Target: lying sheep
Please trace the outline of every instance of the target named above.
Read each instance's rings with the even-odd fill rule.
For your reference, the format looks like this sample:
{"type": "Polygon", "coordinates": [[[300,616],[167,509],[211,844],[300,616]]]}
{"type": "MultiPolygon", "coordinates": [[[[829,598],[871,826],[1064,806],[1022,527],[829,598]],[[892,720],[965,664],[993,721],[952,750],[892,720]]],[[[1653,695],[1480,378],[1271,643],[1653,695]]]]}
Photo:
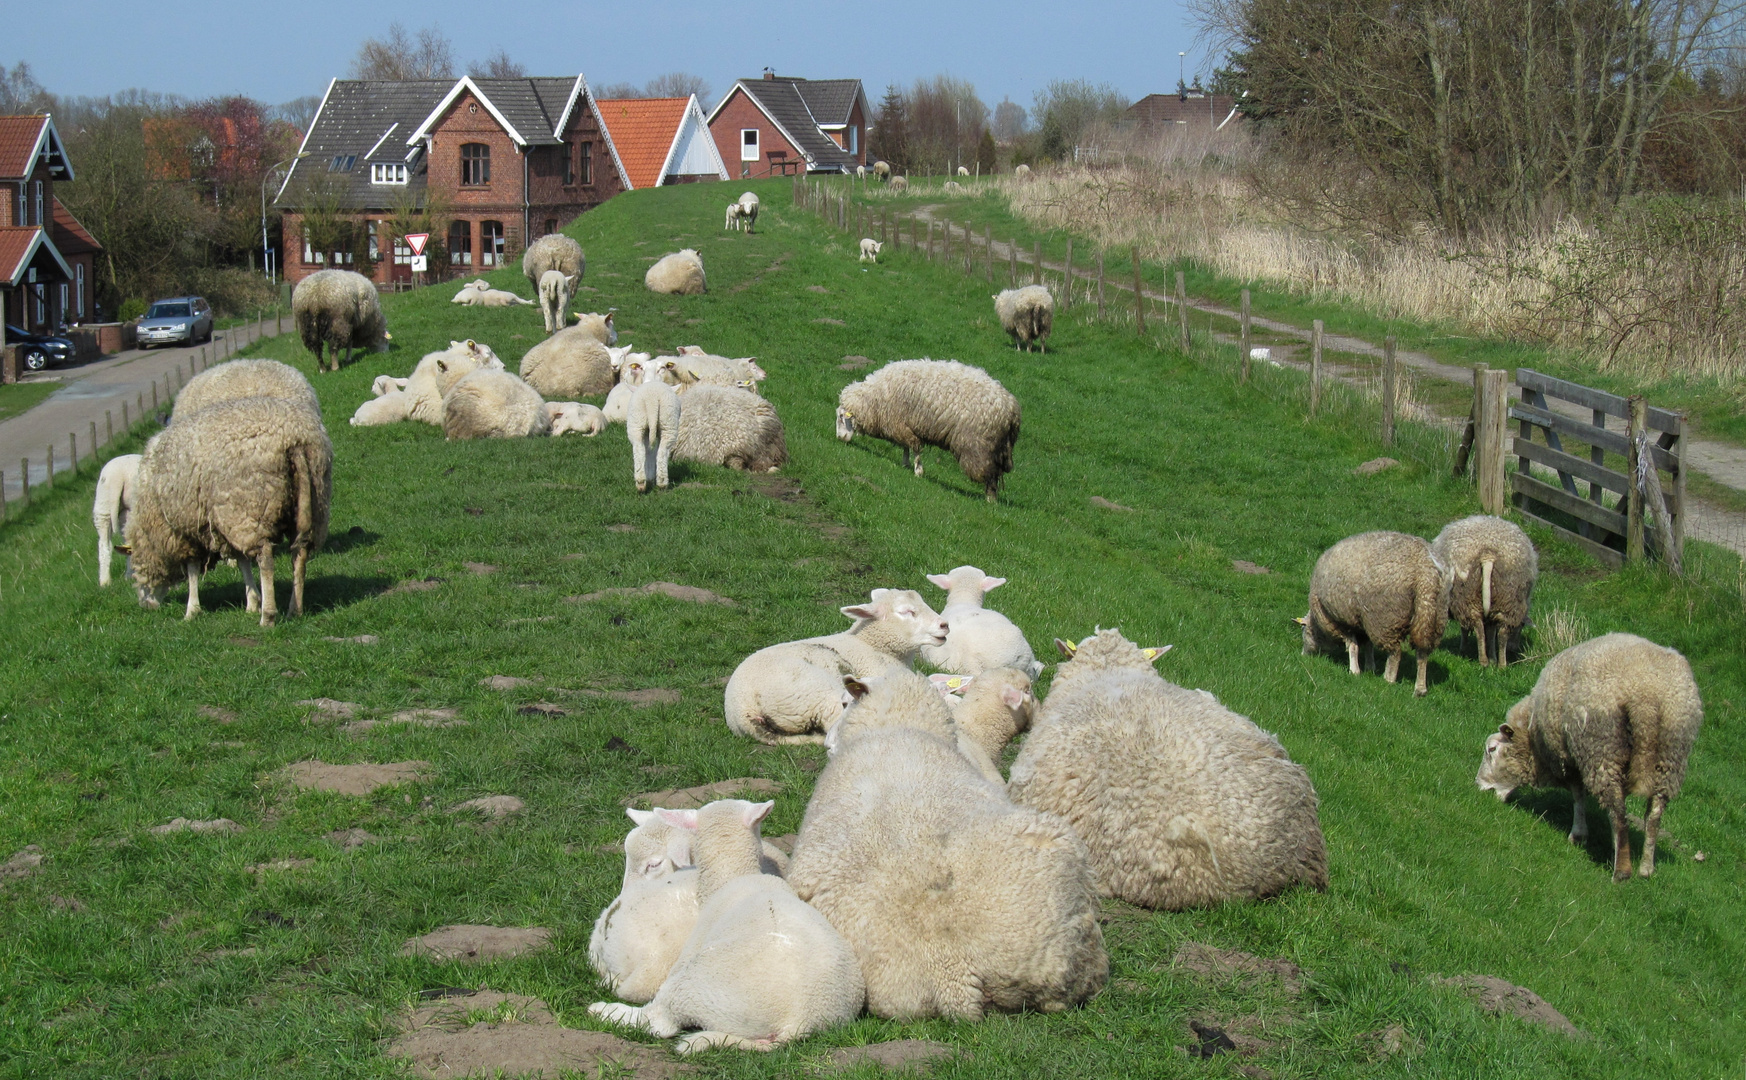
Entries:
{"type": "Polygon", "coordinates": [[[412,397],[404,391],[398,390],[370,398],[361,404],[350,419],[350,424],[354,426],[382,426],[407,420],[412,397]]]}
{"type": "Polygon", "coordinates": [[[944,183],[942,187],[942,191],[955,193],[963,190],[962,185],[954,181],[949,180],[944,183]]]}
{"type": "Polygon", "coordinates": [[[588,332],[604,345],[613,346],[617,344],[618,335],[614,322],[614,310],[603,314],[572,312],[578,329],[586,328],[588,332]]]}
{"type": "MultiPolygon", "coordinates": [[[[111,566],[115,545],[114,538],[120,537],[119,549],[125,554],[129,551],[126,537],[128,523],[138,494],[138,476],[141,454],[118,455],[105,463],[97,482],[93,510],[93,523],[98,535],[98,574],[100,587],[107,587],[111,582],[111,566]]],[[[131,555],[126,563],[126,573],[131,577],[131,555]]]]}
{"type": "MultiPolygon", "coordinates": [[[[864,680],[845,675],[842,682],[847,695],[841,716],[828,728],[823,742],[832,755],[849,740],[875,728],[906,727],[926,732],[949,742],[989,783],[1005,785],[998,765],[1006,740],[999,737],[1002,730],[1015,730],[1016,723],[1005,694],[992,675],[989,689],[965,700],[953,696],[949,689],[972,686],[971,677],[935,675],[925,679],[905,666],[892,664],[876,677],[864,680]]],[[[1023,696],[1012,696],[1013,707],[1021,708],[1028,695],[1029,679],[1025,677],[1023,696]]]]}
{"type": "Polygon", "coordinates": [[[490,284],[482,278],[471,282],[464,283],[452,298],[451,303],[460,304],[464,306],[476,306],[478,295],[490,289],[490,284]]]}
{"type": "Polygon", "coordinates": [[[646,493],[651,473],[659,490],[669,487],[668,466],[681,421],[682,412],[678,396],[673,387],[664,382],[647,362],[630,360],[623,368],[624,381],[636,387],[627,403],[626,427],[633,456],[633,477],[638,493],[646,493]]]}
{"type": "Polygon", "coordinates": [[[882,160],[876,160],[871,167],[873,172],[880,180],[889,180],[891,172],[891,166],[886,162],[882,160]]]}
{"type": "Polygon", "coordinates": [[[1052,295],[1046,287],[1039,285],[1030,285],[1019,288],[1004,290],[993,297],[997,316],[1003,328],[1013,340],[1016,350],[1022,345],[1026,351],[1031,351],[1033,344],[1040,350],[1046,352],[1045,341],[1051,334],[1054,303],[1052,295]]]}
{"type": "Polygon", "coordinates": [[[609,346],[602,344],[591,328],[577,326],[562,329],[530,348],[523,357],[519,370],[521,377],[548,399],[568,400],[607,394],[615,383],[616,377],[609,346]]]}
{"type": "Polygon", "coordinates": [[[685,383],[738,387],[755,390],[768,376],[752,357],[729,358],[706,353],[696,346],[682,346],[677,357],[661,358],[660,362],[677,378],[682,371],[687,377],[685,383]]]}
{"type": "Polygon", "coordinates": [[[1421,538],[1395,532],[1376,531],[1346,538],[1324,552],[1314,567],[1309,596],[1309,611],[1303,621],[1303,653],[1311,656],[1339,641],[1345,645],[1352,674],[1360,674],[1359,645],[1362,640],[1389,655],[1384,678],[1391,684],[1397,681],[1402,648],[1410,644],[1417,656],[1416,697],[1427,693],[1428,656],[1441,640],[1448,621],[1453,572],[1434,555],[1429,544],[1421,538]]]}
{"type": "Polygon", "coordinates": [[[742,212],[743,208],[739,201],[728,203],[725,213],[724,231],[730,231],[743,228],[742,212]]]}
{"type": "Polygon", "coordinates": [[[465,286],[457,294],[451,301],[466,306],[495,307],[506,307],[518,305],[535,306],[537,301],[521,297],[509,291],[465,286]]]}
{"type": "Polygon", "coordinates": [[[546,334],[550,335],[564,328],[566,321],[566,310],[580,279],[565,276],[561,271],[549,270],[543,274],[537,286],[540,305],[545,323],[546,334]]]}
{"type": "Polygon", "coordinates": [[[890,179],[890,189],[895,192],[906,192],[908,185],[908,181],[906,176],[897,176],[890,179]]]}
{"type": "Polygon", "coordinates": [[[883,242],[868,238],[862,238],[859,245],[860,255],[858,261],[871,261],[877,263],[877,258],[883,246],[883,242]]]}
{"type": "Polygon", "coordinates": [[[666,255],[650,267],[645,276],[645,285],[652,292],[663,294],[698,295],[708,291],[701,256],[693,249],[684,249],[678,252],[666,255]]]}
{"type": "Polygon", "coordinates": [[[185,576],[189,591],[185,619],[199,613],[198,576],[214,559],[238,558],[247,590],[254,592],[249,562],[258,563],[261,626],[273,625],[277,612],[273,578],[276,547],[284,537],[295,554],[291,616],[301,613],[307,560],[325,541],[331,500],[332,446],[318,418],[299,405],[276,398],[253,397],[215,403],[190,414],[151,438],[141,459],[135,515],[129,525],[133,577],[142,606],[157,609],[168,586],[185,576]]]}
{"type": "Polygon", "coordinates": [[[443,398],[442,423],[445,439],[456,440],[544,436],[550,433],[551,417],[540,394],[521,378],[506,371],[483,369],[468,374],[456,382],[443,398]]]}
{"type": "Polygon", "coordinates": [[[546,273],[555,270],[573,282],[579,282],[585,273],[585,257],[580,244],[572,238],[560,233],[550,233],[539,238],[529,245],[522,258],[522,269],[530,285],[537,288],[546,273]]]}
{"type": "Polygon", "coordinates": [[[1702,702],[1689,665],[1682,654],[1633,635],[1615,632],[1566,649],[1546,664],[1531,694],[1509,709],[1506,721],[1487,741],[1476,783],[1504,800],[1519,786],[1567,787],[1574,798],[1570,841],[1580,846],[1586,841],[1585,792],[1592,792],[1610,817],[1614,836],[1614,882],[1626,881],[1632,874],[1626,795],[1642,795],[1648,800],[1640,876],[1653,875],[1659,823],[1668,801],[1679,792],[1702,718],[1702,702]]]}
{"type": "Polygon", "coordinates": [[[672,454],[678,459],[754,472],[774,472],[788,461],[784,430],[774,406],[754,392],[738,387],[694,383],[687,387],[672,454]]]}
{"type": "Polygon", "coordinates": [[[256,396],[275,397],[307,409],[320,418],[320,404],[313,387],[300,371],[290,365],[267,359],[239,359],[215,365],[190,380],[177,395],[171,411],[171,422],[216,402],[256,396]]]}
{"type": "Polygon", "coordinates": [[[379,397],[395,391],[404,391],[410,378],[398,378],[387,375],[380,375],[372,382],[372,394],[379,397]]]}
{"type": "Polygon", "coordinates": [[[930,582],[948,593],[946,606],[940,611],[950,627],[945,643],[937,647],[929,646],[922,648],[921,659],[939,670],[973,676],[998,668],[1019,668],[1036,677],[1043,670],[1022,632],[1005,616],[982,606],[986,593],[1006,583],[1007,579],[988,576],[974,566],[960,566],[945,574],[927,575],[930,582]]]}
{"type": "Polygon", "coordinates": [[[634,397],[637,386],[621,381],[613,387],[602,406],[603,418],[609,423],[627,423],[630,400],[634,397]]]}
{"type": "Polygon", "coordinates": [[[1086,844],[1101,892],[1147,907],[1174,910],[1269,897],[1299,883],[1321,891],[1327,887],[1327,856],[1317,814],[1317,796],[1305,770],[1290,760],[1276,738],[1202,693],[1170,684],[1156,674],[1150,662],[1164,650],[1141,650],[1115,630],[1103,630],[1075,646],[1059,643],[1068,660],[1056,669],[1050,693],[1012,767],[1008,792],[1016,803],[1063,816],[1086,844]]]}
{"type": "Polygon", "coordinates": [[[998,768],[1007,745],[1019,734],[1031,730],[1036,714],[1037,702],[1032,690],[1032,675],[1017,668],[1008,667],[989,670],[976,677],[939,674],[928,677],[949,704],[959,737],[960,749],[994,783],[1005,784],[998,768]],[[966,742],[976,749],[974,755],[966,742]]]}
{"type": "Polygon", "coordinates": [[[367,349],[378,352],[386,351],[390,340],[374,283],[367,277],[348,270],[328,269],[315,272],[297,284],[292,296],[293,320],[305,349],[317,356],[318,370],[339,370],[341,350],[345,352],[345,363],[350,364],[354,349],[367,349]],[[331,368],[323,356],[324,347],[331,353],[331,368]]]}
{"type": "Polygon", "coordinates": [[[442,426],[442,399],[460,378],[480,369],[503,370],[503,365],[489,347],[469,339],[465,341],[452,341],[448,350],[426,354],[415,368],[406,385],[407,419],[442,426]]]}
{"type": "Polygon", "coordinates": [[[1014,173],[1015,179],[1021,180],[1029,180],[1032,171],[1028,164],[1019,164],[1014,169],[1014,173]]]}
{"type": "Polygon", "coordinates": [[[546,407],[550,423],[550,434],[555,437],[571,432],[578,432],[587,437],[592,437],[604,430],[606,423],[602,410],[592,405],[574,402],[547,402],[546,407]]]}
{"type": "Polygon", "coordinates": [[[906,590],[873,589],[869,603],[840,608],[843,615],[855,621],[848,631],[773,645],[753,653],[737,666],[724,691],[724,715],[731,731],[767,743],[819,743],[843,710],[843,676],[852,675],[863,680],[878,676],[894,665],[910,667],[921,645],[944,641],[947,624],[915,592],[906,590]]]}
{"type": "Polygon", "coordinates": [[[741,208],[739,213],[740,227],[747,232],[755,231],[755,225],[760,209],[760,199],[754,192],[746,191],[740,197],[738,201],[741,208]]]}
{"type": "Polygon", "coordinates": [[[1482,667],[1488,664],[1488,634],[1495,634],[1495,647],[1489,652],[1500,668],[1507,667],[1509,641],[1527,624],[1532,593],[1537,577],[1537,552],[1522,528],[1495,516],[1474,515],[1446,525],[1431,544],[1432,554],[1454,573],[1448,612],[1466,634],[1476,635],[1479,662],[1482,667]]]}
{"type": "Polygon", "coordinates": [[[837,437],[847,443],[859,432],[903,446],[905,466],[913,465],[915,476],[922,476],[921,447],[933,445],[951,452],[968,478],[984,485],[987,500],[993,502],[1003,478],[1012,468],[1012,452],[1020,431],[1020,407],[1016,399],[982,369],[954,362],[923,359],[892,362],[860,382],[851,383],[840,392],[837,414],[837,437]]]}
{"type": "Polygon", "coordinates": [[[814,1032],[851,1022],[859,1015],[867,994],[853,949],[819,912],[801,901],[783,879],[761,873],[758,827],[774,804],[721,799],[695,811],[657,811],[666,821],[695,831],[693,847],[699,865],[697,921],[670,973],[646,1008],[599,1001],[588,1012],[608,1022],[645,1029],[664,1039],[687,1029],[700,1029],[678,1041],[676,1051],[686,1053],[727,1046],[766,1050],[814,1032]]]}

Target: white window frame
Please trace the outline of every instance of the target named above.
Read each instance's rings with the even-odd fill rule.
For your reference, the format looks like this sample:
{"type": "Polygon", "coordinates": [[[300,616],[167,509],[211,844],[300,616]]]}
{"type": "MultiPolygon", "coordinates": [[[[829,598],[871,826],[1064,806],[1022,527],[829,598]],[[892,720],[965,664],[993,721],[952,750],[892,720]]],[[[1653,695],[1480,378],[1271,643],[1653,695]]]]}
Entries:
{"type": "Polygon", "coordinates": [[[44,207],[43,184],[42,180],[35,180],[34,185],[34,201],[35,223],[39,228],[44,224],[44,207]]]}
{"type": "Polygon", "coordinates": [[[756,162],[761,160],[760,132],[758,128],[740,129],[740,162],[756,162]],[[746,139],[749,134],[751,136],[750,140],[746,139]]]}
{"type": "Polygon", "coordinates": [[[85,285],[85,265],[78,262],[75,266],[76,284],[76,301],[78,317],[82,320],[86,317],[85,285]]]}
{"type": "Polygon", "coordinates": [[[852,155],[859,155],[859,130],[858,126],[850,126],[849,131],[849,150],[852,155]]]}
{"type": "Polygon", "coordinates": [[[395,163],[374,163],[371,167],[372,172],[371,181],[372,185],[386,185],[403,186],[407,184],[407,165],[395,163]]]}
{"type": "Polygon", "coordinates": [[[67,312],[69,308],[69,283],[64,281],[59,283],[58,310],[60,320],[64,321],[67,312]]]}

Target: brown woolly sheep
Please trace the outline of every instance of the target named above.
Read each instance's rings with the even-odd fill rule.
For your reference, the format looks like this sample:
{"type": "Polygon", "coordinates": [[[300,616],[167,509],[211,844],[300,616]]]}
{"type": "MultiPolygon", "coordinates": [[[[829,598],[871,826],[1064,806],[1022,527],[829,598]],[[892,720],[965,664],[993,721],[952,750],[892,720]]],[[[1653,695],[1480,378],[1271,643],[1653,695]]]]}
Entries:
{"type": "Polygon", "coordinates": [[[859,432],[903,446],[906,466],[913,464],[915,475],[922,476],[922,446],[935,446],[951,452],[968,478],[984,485],[987,501],[994,502],[1002,479],[1013,468],[1013,449],[1020,432],[1021,410],[1017,399],[983,370],[953,361],[916,360],[896,361],[841,390],[837,412],[837,436],[846,443],[859,432]]]}
{"type": "Polygon", "coordinates": [[[520,363],[519,374],[545,398],[557,400],[572,400],[608,394],[617,379],[609,347],[599,341],[595,329],[578,325],[561,329],[528,350],[520,363]]]}
{"type": "Polygon", "coordinates": [[[218,401],[260,396],[275,397],[306,407],[320,418],[320,403],[308,380],[296,369],[280,362],[263,359],[239,359],[216,365],[194,377],[177,395],[171,412],[171,422],[218,401]]]}
{"type": "Polygon", "coordinates": [[[1323,553],[1315,565],[1309,595],[1309,611],[1303,621],[1303,653],[1311,656],[1339,641],[1345,645],[1352,674],[1360,674],[1359,646],[1362,639],[1388,655],[1385,677],[1389,683],[1397,682],[1402,648],[1409,643],[1417,653],[1416,697],[1427,693],[1428,656],[1440,641],[1448,621],[1452,571],[1433,556],[1429,544],[1421,538],[1395,532],[1376,531],[1345,538],[1323,553]]]}
{"type": "Polygon", "coordinates": [[[341,365],[340,352],[345,351],[345,363],[350,364],[354,349],[387,350],[389,339],[375,284],[368,278],[348,270],[329,269],[315,272],[298,283],[292,297],[293,318],[304,347],[317,356],[318,370],[337,371],[341,365]],[[324,346],[330,353],[328,360],[323,357],[324,346]]]}
{"type": "Polygon", "coordinates": [[[1527,535],[1515,524],[1493,516],[1475,515],[1447,524],[1432,543],[1432,554],[1454,573],[1448,610],[1463,632],[1476,635],[1479,664],[1484,667],[1492,657],[1500,668],[1507,666],[1509,641],[1527,624],[1531,599],[1537,576],[1537,553],[1527,535]],[[1495,647],[1488,652],[1488,636],[1495,633],[1495,647]]]}
{"type": "Polygon", "coordinates": [[[585,273],[585,256],[579,243],[571,237],[558,233],[551,233],[541,237],[528,246],[523,256],[522,269],[530,284],[537,290],[546,271],[556,270],[578,283],[585,273]]]}

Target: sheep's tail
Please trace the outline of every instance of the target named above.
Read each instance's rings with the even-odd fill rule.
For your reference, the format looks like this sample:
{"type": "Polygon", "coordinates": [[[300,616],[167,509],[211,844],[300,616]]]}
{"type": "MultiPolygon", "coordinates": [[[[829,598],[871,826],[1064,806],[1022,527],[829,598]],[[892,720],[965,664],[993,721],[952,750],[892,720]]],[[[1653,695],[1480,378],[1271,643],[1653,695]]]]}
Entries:
{"type": "Polygon", "coordinates": [[[313,466],[310,449],[306,444],[291,448],[288,461],[292,470],[296,501],[296,528],[294,546],[307,551],[312,544],[314,527],[315,504],[313,466]]]}
{"type": "Polygon", "coordinates": [[[1488,558],[1482,561],[1482,612],[1489,615],[1492,609],[1491,588],[1492,575],[1494,559],[1488,558]]]}

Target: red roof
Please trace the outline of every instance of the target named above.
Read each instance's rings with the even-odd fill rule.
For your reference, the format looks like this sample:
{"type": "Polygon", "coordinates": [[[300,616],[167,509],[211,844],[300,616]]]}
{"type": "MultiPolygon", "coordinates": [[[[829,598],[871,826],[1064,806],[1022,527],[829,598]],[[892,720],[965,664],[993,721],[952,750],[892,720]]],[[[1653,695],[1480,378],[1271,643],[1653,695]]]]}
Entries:
{"type": "Polygon", "coordinates": [[[0,116],[0,177],[23,177],[28,175],[32,167],[31,156],[41,137],[43,127],[50,119],[45,115],[29,115],[25,116],[0,116]]]}
{"type": "Polygon", "coordinates": [[[599,99],[597,106],[632,187],[637,189],[658,186],[676,136],[688,110],[691,98],[599,99]]]}
{"type": "Polygon", "coordinates": [[[29,253],[34,240],[41,230],[35,227],[0,226],[0,284],[13,285],[20,279],[25,257],[29,253]]]}
{"type": "Polygon", "coordinates": [[[53,240],[63,256],[103,250],[102,246],[56,197],[53,201],[53,240]]]}

